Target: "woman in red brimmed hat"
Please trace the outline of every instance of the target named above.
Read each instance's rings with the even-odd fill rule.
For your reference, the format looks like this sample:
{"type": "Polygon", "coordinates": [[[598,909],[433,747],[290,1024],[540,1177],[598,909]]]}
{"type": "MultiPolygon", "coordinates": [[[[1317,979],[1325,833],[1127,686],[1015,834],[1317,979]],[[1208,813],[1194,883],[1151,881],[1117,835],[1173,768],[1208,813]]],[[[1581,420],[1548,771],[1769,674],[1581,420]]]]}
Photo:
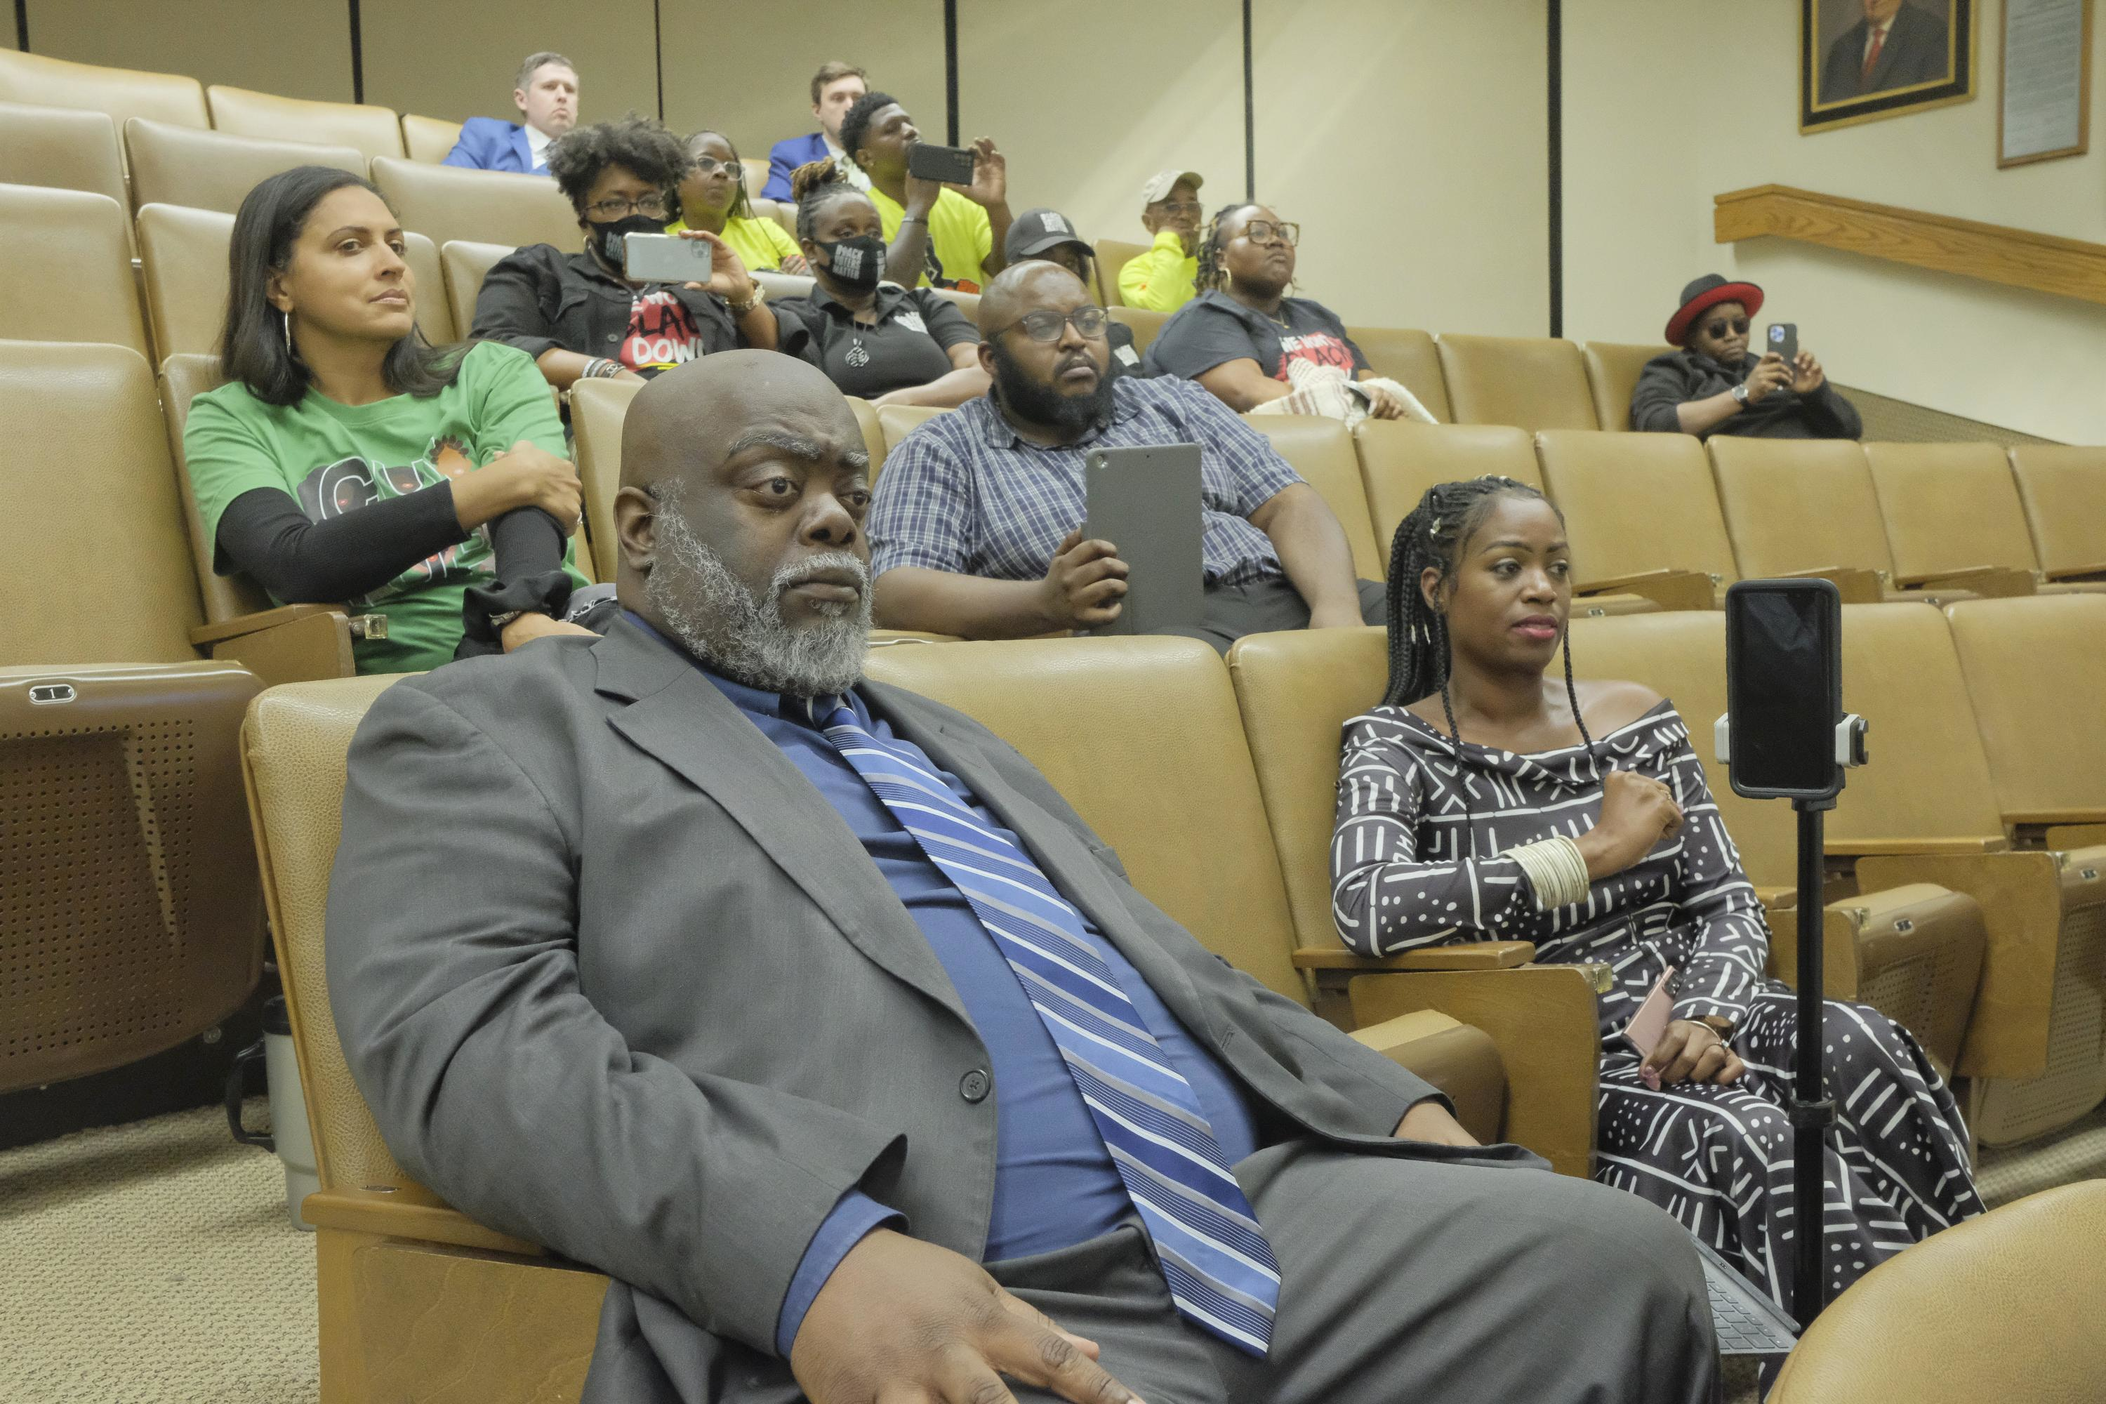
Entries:
{"type": "Polygon", "coordinates": [[[1863,428],[1856,409],[1827,382],[1818,361],[1803,348],[1791,363],[1773,351],[1759,357],[1749,351],[1750,326],[1765,298],[1759,286],[1710,273],[1686,285],[1679,308],[1667,324],[1664,338],[1681,349],[1659,355],[1646,365],[1632,394],[1631,417],[1633,430],[1796,438],[1858,438],[1863,428]]]}

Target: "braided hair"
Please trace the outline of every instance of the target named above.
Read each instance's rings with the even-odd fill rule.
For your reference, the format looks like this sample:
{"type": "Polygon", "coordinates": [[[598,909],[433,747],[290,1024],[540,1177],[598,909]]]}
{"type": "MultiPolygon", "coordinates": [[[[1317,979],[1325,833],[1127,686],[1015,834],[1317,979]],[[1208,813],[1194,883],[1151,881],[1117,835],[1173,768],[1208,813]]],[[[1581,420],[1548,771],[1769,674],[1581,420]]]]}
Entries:
{"type": "Polygon", "coordinates": [[[825,158],[798,166],[791,174],[790,185],[796,212],[796,235],[801,240],[813,240],[817,217],[830,200],[843,195],[861,195],[832,158],[825,158]]]}
{"type": "Polygon", "coordinates": [[[734,197],[726,212],[726,221],[754,218],[747,192],[743,166],[738,150],[730,137],[721,131],[705,128],[695,132],[686,139],[685,146],[691,160],[703,139],[712,137],[721,142],[730,154],[730,165],[734,173],[734,197]]]}
{"type": "Polygon", "coordinates": [[[1195,289],[1199,292],[1223,288],[1227,279],[1227,270],[1220,259],[1226,241],[1222,235],[1222,225],[1228,217],[1241,211],[1257,207],[1253,201],[1227,204],[1216,210],[1209,222],[1196,252],[1197,262],[1195,289]]]}
{"type": "MultiPolygon", "coordinates": [[[[1563,523],[1563,517],[1539,490],[1510,478],[1490,475],[1445,483],[1430,488],[1398,527],[1393,540],[1387,586],[1388,679],[1382,705],[1402,707],[1439,692],[1454,754],[1459,764],[1463,758],[1450,690],[1451,648],[1444,611],[1429,605],[1419,581],[1427,568],[1436,570],[1443,585],[1452,581],[1470,539],[1483,527],[1500,497],[1516,497],[1545,502],[1563,523]]],[[[1592,738],[1585,725],[1576,693],[1568,628],[1563,644],[1565,682],[1572,716],[1585,744],[1591,765],[1599,769],[1592,738]]]]}

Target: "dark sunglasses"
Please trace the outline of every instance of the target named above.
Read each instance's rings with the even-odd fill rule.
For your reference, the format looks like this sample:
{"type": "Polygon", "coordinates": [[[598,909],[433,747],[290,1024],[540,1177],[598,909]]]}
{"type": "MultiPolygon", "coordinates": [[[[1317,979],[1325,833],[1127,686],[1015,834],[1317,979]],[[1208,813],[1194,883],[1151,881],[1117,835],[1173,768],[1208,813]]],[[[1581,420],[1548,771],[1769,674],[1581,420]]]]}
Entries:
{"type": "Polygon", "coordinates": [[[1706,328],[1707,335],[1715,339],[1723,338],[1729,332],[1738,335],[1745,335],[1750,329],[1750,319],[1742,318],[1731,321],[1715,321],[1708,324],[1706,328]]]}

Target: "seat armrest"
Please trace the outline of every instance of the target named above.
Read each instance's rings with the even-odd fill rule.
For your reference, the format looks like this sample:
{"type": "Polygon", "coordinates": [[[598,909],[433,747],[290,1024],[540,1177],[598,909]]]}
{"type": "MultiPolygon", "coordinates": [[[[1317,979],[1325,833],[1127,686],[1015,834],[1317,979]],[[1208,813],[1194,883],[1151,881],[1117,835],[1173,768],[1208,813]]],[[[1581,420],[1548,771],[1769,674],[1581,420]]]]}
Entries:
{"type": "Polygon", "coordinates": [[[1473,1138],[1486,1143],[1500,1141],[1505,1115],[1506,1077],[1496,1044],[1482,1031],[1433,1011],[1420,1011],[1356,1030],[1350,1036],[1438,1089],[1453,1104],[1455,1118],[1473,1138]]]}
{"type": "MultiPolygon", "coordinates": [[[[209,645],[212,658],[238,662],[269,685],[354,676],[356,669],[353,647],[355,622],[340,609],[298,605],[244,617],[251,622],[284,615],[281,621],[235,634],[209,645]]],[[[243,621],[228,621],[227,627],[243,621]]]]}
{"type": "Polygon", "coordinates": [[[1595,1137],[1600,1051],[1596,973],[1583,966],[1529,964],[1503,969],[1370,973],[1352,977],[1348,991],[1355,1028],[1373,1028],[1404,1014],[1430,1008],[1485,1032],[1495,1044],[1506,1072],[1507,1092],[1504,1138],[1544,1156],[1558,1172],[1583,1178],[1591,1174],[1595,1137]]]}
{"type": "Polygon", "coordinates": [[[1766,911],[1782,911],[1796,908],[1798,895],[1796,887],[1783,887],[1755,885],[1752,890],[1766,911]]]}
{"type": "Polygon", "coordinates": [[[1866,604],[1881,603],[1885,598],[1883,584],[1877,572],[1871,569],[1835,566],[1787,572],[1784,578],[1810,578],[1825,579],[1836,585],[1842,602],[1847,604],[1860,603],[1866,604]]]}
{"type": "Polygon", "coordinates": [[[1954,837],[1886,838],[1838,837],[1830,834],[1824,838],[1824,850],[1829,857],[1859,857],[1917,855],[1967,855],[2007,851],[2011,846],[2007,838],[1982,836],[1954,837]]]}
{"type": "Polygon", "coordinates": [[[347,612],[341,604],[297,603],[282,606],[221,621],[203,624],[190,629],[190,641],[195,648],[208,648],[214,644],[318,614],[347,612]]]}
{"type": "Polygon", "coordinates": [[[2002,818],[2015,830],[2016,847],[2027,849],[2044,848],[2054,850],[2092,846],[2106,841],[2097,835],[2106,830],[2106,809],[2059,809],[2051,810],[2006,812],[2002,818]]]}
{"type": "Polygon", "coordinates": [[[2050,581],[2075,581],[2106,580],[2106,563],[2051,569],[2043,572],[2050,581]]]}
{"type": "Polygon", "coordinates": [[[1584,587],[1583,596],[1614,592],[1640,595],[1653,600],[1668,610],[1711,610],[1717,607],[1716,587],[1711,577],[1703,572],[1680,570],[1658,570],[1620,577],[1591,581],[1584,587]]]}
{"type": "Polygon", "coordinates": [[[1407,971],[1446,971],[1508,969],[1533,961],[1536,949],[1531,942],[1493,941],[1424,948],[1385,957],[1370,957],[1342,948],[1299,948],[1293,952],[1293,963],[1299,969],[1331,972],[1360,973],[1407,971]]]}
{"type": "Polygon", "coordinates": [[[2005,567],[1981,566],[1956,571],[1897,576],[1898,583],[1909,588],[1929,588],[1948,587],[1968,590],[1984,597],[2009,597],[2037,594],[2037,581],[2030,571],[2005,567]]]}
{"type": "Polygon", "coordinates": [[[301,1213],[315,1227],[450,1245],[523,1256],[547,1256],[543,1247],[484,1227],[444,1203],[419,1184],[335,1187],[315,1191],[302,1202],[301,1213]]]}

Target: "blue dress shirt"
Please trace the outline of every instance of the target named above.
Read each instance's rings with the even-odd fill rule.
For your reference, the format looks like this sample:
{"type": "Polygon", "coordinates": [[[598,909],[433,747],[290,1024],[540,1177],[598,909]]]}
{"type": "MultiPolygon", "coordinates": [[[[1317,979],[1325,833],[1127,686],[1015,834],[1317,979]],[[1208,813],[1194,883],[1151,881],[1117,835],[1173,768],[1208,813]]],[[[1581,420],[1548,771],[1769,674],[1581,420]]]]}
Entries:
{"type": "MultiPolygon", "coordinates": [[[[1093,1120],[1043,1020],[968,903],[807,715],[803,703],[698,669],[790,759],[842,816],[928,939],[986,1047],[995,1091],[997,1154],[992,1212],[983,1262],[1066,1248],[1110,1231],[1135,1212],[1093,1120]]],[[[1129,961],[1080,912],[1084,929],[1169,1057],[1197,1094],[1229,1166],[1256,1150],[1252,1113],[1232,1078],[1182,1026],[1129,961]]],[[[794,1274],[778,1319],[777,1348],[786,1358],[806,1311],[837,1264],[864,1235],[880,1225],[905,1223],[900,1214],[852,1190],[821,1225],[794,1274]]],[[[912,754],[985,821],[1028,851],[965,786],[870,712],[853,691],[844,699],[870,733],[912,754]]]]}

